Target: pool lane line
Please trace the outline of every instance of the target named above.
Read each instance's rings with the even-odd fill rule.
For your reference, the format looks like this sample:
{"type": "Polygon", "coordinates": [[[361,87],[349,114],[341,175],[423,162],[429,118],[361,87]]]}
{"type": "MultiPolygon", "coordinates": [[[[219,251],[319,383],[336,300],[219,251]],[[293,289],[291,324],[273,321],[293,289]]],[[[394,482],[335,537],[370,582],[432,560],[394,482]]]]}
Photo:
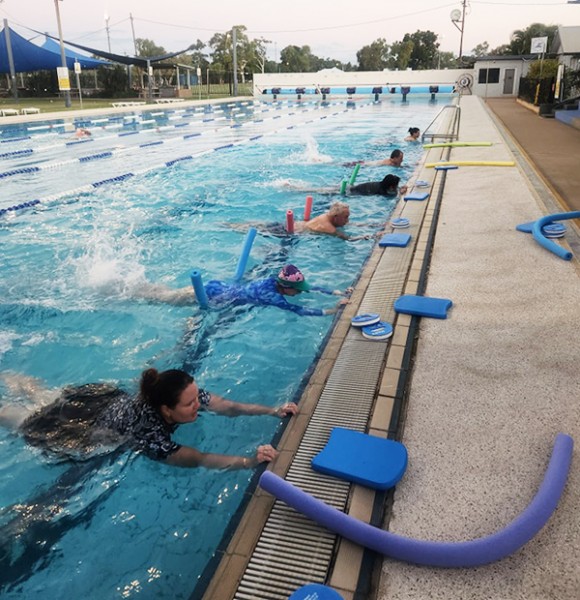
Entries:
{"type": "MultiPolygon", "coordinates": [[[[63,198],[77,195],[87,193],[105,185],[125,181],[133,177],[146,174],[153,171],[173,166],[177,163],[194,159],[215,152],[240,146],[281,132],[288,129],[294,129],[297,127],[311,123],[317,120],[325,120],[329,115],[324,115],[316,119],[305,121],[299,125],[289,125],[260,134],[255,135],[238,141],[225,144],[212,148],[203,150],[162,163],[148,167],[138,171],[125,173],[114,177],[84,185],[77,188],[42,198],[26,202],[3,209],[0,209],[0,218],[10,212],[15,212],[26,209],[39,204],[46,204],[57,201],[63,198]]],[[[335,112],[330,116],[336,116],[354,110],[350,107],[347,107],[340,111],[335,112]]],[[[363,107],[374,104],[371,102],[364,104],[363,107]]]]}
{"type": "MultiPolygon", "coordinates": [[[[279,119],[296,115],[298,113],[290,112],[283,115],[278,115],[257,121],[247,121],[243,123],[228,125],[219,128],[209,129],[189,135],[179,136],[166,140],[160,140],[153,142],[132,146],[110,150],[106,150],[93,154],[66,160],[48,163],[38,166],[19,167],[5,172],[0,172],[0,179],[4,179],[17,175],[38,173],[49,170],[55,170],[73,164],[90,162],[102,159],[111,158],[136,149],[147,148],[155,145],[159,145],[175,143],[195,137],[200,137],[209,133],[213,134],[236,128],[255,124],[255,122],[263,122],[270,120],[279,119]]],[[[301,112],[309,112],[314,109],[309,109],[301,112]]],[[[222,120],[222,118],[210,120],[222,120]]]]}
{"type": "MultiPolygon", "coordinates": [[[[172,125],[161,125],[155,128],[151,128],[138,131],[129,131],[107,136],[99,137],[98,141],[120,138],[133,135],[157,133],[163,131],[180,128],[187,126],[198,125],[216,120],[224,120],[228,117],[218,117],[218,119],[212,118],[201,121],[197,121],[192,118],[189,122],[172,125]]],[[[35,153],[40,153],[59,148],[70,147],[85,143],[97,141],[95,138],[89,139],[70,140],[64,143],[54,144],[40,148],[34,149],[23,149],[31,151],[26,154],[35,153]]],[[[0,153],[0,159],[7,159],[22,156],[22,150],[12,152],[0,153]]],[[[33,139],[33,135],[24,137],[0,141],[0,143],[5,143],[15,141],[21,141],[29,139],[33,139]]],[[[199,113],[192,115],[194,117],[212,113],[199,113]]],[[[252,112],[268,112],[273,109],[269,108],[268,109],[252,112]]],[[[338,101],[328,105],[342,104],[338,101]]],[[[238,116],[245,116],[250,113],[246,113],[238,116]]],[[[321,108],[318,104],[315,109],[321,108]]]]}

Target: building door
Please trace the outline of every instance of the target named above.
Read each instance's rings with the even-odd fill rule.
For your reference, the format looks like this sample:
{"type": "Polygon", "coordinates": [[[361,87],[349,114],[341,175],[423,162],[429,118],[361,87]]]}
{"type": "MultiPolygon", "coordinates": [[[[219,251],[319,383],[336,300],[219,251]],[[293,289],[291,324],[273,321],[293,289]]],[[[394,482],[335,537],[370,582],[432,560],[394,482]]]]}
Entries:
{"type": "Polygon", "coordinates": [[[513,95],[515,73],[515,69],[506,69],[505,72],[503,94],[508,95],[513,95]]]}

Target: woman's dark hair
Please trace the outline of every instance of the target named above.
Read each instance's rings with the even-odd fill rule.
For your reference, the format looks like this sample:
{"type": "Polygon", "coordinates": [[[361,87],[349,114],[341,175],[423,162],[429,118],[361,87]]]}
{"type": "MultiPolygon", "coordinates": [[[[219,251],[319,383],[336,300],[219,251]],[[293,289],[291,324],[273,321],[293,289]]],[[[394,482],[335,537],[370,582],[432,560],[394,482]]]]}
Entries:
{"type": "Polygon", "coordinates": [[[408,130],[409,134],[412,135],[420,132],[420,129],[416,127],[410,127],[408,130]]]}
{"type": "MultiPolygon", "coordinates": [[[[397,191],[400,180],[398,176],[391,174],[387,174],[384,178],[381,183],[382,193],[386,195],[389,190],[394,188],[397,191]]],[[[396,196],[396,191],[395,194],[396,196]]]]}
{"type": "Polygon", "coordinates": [[[180,396],[184,389],[194,381],[193,377],[181,370],[172,369],[160,372],[153,368],[143,371],[141,376],[140,389],[142,399],[154,409],[159,412],[162,405],[165,405],[172,409],[178,404],[180,396]]]}

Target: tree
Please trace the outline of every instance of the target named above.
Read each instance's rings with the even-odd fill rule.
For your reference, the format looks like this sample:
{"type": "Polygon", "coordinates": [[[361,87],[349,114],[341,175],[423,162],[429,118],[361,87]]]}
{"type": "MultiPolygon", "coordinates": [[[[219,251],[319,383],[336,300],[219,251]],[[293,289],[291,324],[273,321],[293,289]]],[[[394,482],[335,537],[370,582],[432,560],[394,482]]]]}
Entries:
{"type": "Polygon", "coordinates": [[[549,48],[559,27],[556,25],[546,25],[539,23],[533,23],[530,26],[523,30],[516,30],[512,33],[510,43],[508,44],[509,50],[509,54],[516,55],[523,55],[531,53],[531,42],[532,38],[543,37],[548,37],[548,42],[547,47],[549,48]]]}
{"type": "Polygon", "coordinates": [[[311,64],[312,54],[309,46],[306,45],[301,47],[293,45],[284,48],[280,53],[280,63],[281,71],[286,72],[312,72],[311,64]]]}
{"type": "Polygon", "coordinates": [[[358,70],[363,71],[377,71],[382,70],[387,67],[389,56],[389,46],[384,38],[379,38],[371,43],[371,44],[362,48],[357,52],[358,70]]]}
{"type": "Polygon", "coordinates": [[[556,77],[559,64],[559,61],[555,59],[549,59],[543,60],[539,59],[531,63],[527,76],[529,79],[551,79],[556,77]]]}
{"type": "Polygon", "coordinates": [[[418,31],[412,34],[406,34],[403,38],[403,43],[411,41],[413,44],[408,66],[414,70],[431,69],[437,65],[437,57],[439,45],[437,40],[438,36],[434,32],[428,31],[418,31]]]}
{"type": "Polygon", "coordinates": [[[485,42],[479,44],[472,49],[471,54],[472,55],[476,57],[480,57],[489,55],[489,44],[487,41],[483,41],[485,42]]]}
{"type": "Polygon", "coordinates": [[[145,58],[156,57],[162,56],[167,54],[166,50],[162,47],[155,44],[152,40],[144,38],[138,38],[135,40],[135,44],[137,51],[137,56],[145,58]]]}
{"type": "Polygon", "coordinates": [[[389,69],[405,70],[408,68],[411,56],[414,47],[414,43],[411,39],[406,41],[399,41],[392,44],[390,54],[387,65],[389,69]]]}

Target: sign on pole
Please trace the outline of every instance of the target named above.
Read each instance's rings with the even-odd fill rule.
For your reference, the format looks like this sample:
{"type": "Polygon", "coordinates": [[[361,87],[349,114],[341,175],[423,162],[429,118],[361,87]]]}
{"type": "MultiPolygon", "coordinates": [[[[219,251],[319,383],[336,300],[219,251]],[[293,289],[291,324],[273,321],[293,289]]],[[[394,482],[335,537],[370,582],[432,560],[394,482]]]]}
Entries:
{"type": "Polygon", "coordinates": [[[531,38],[531,48],[530,52],[533,54],[542,54],[546,52],[547,48],[547,44],[548,36],[545,37],[531,38]]]}
{"type": "Polygon", "coordinates": [[[68,68],[66,67],[57,67],[57,74],[59,89],[61,91],[71,91],[68,68]]]}

